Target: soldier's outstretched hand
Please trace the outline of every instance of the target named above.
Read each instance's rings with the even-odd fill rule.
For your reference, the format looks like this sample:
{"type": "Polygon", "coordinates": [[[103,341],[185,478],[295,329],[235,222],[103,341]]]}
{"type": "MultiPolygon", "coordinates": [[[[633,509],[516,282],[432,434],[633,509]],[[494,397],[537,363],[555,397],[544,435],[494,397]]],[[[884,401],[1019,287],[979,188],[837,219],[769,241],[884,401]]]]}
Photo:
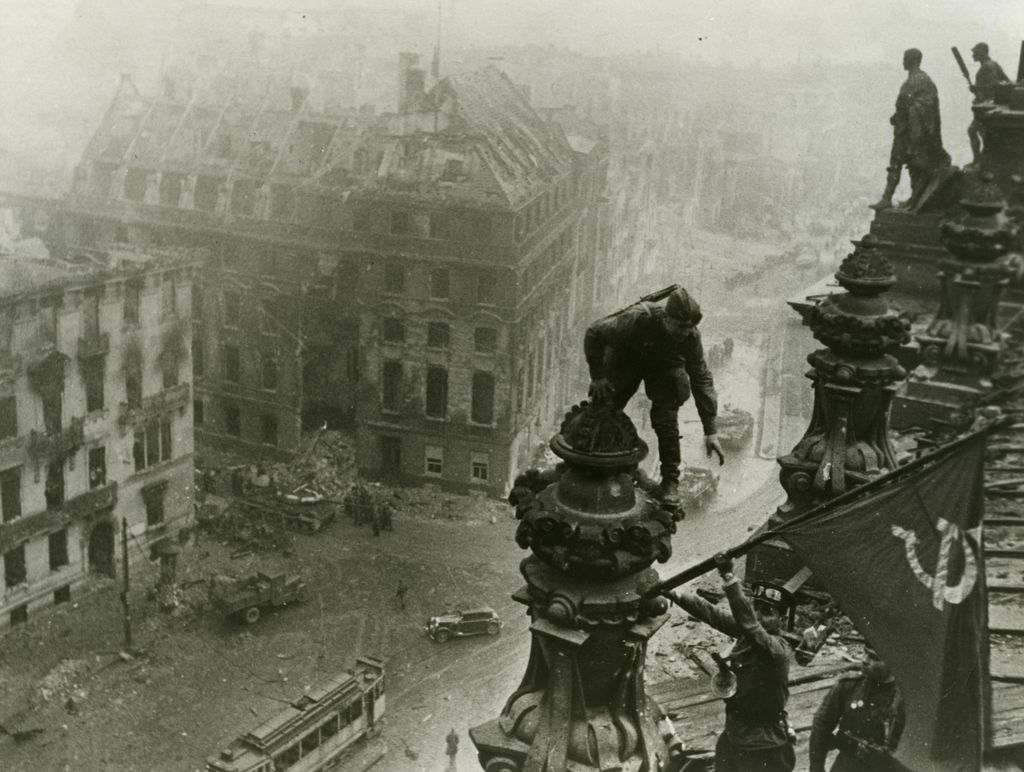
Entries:
{"type": "Polygon", "coordinates": [[[725,460],[722,446],[716,434],[705,435],[705,445],[707,453],[707,457],[710,458],[713,453],[717,455],[720,466],[723,465],[725,460]]]}
{"type": "Polygon", "coordinates": [[[612,403],[613,395],[614,392],[610,383],[607,379],[602,378],[591,381],[589,390],[589,394],[595,405],[608,405],[612,403]]]}

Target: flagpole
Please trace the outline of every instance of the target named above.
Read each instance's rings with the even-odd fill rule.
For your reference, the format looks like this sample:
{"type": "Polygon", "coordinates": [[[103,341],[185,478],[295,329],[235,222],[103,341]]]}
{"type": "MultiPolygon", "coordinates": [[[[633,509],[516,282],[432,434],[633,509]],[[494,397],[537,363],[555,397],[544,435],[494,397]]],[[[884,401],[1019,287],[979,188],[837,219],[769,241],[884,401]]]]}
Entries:
{"type": "MultiPolygon", "coordinates": [[[[924,454],[893,470],[820,504],[775,528],[756,535],[739,544],[720,553],[730,559],[741,557],[754,547],[770,539],[784,534],[787,529],[803,524],[839,506],[846,504],[899,479],[908,473],[943,458],[973,440],[995,429],[1004,427],[1013,422],[1009,415],[996,419],[967,434],[929,453],[924,454]]],[[[658,595],[688,582],[716,568],[716,555],[691,566],[659,583],[645,593],[646,597],[658,595]]]]}

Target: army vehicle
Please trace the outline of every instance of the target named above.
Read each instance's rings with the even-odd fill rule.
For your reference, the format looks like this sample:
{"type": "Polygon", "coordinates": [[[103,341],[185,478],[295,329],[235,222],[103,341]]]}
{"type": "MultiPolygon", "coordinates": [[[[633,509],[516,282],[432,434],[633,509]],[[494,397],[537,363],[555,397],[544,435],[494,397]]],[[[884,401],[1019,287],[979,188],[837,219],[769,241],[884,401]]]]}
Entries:
{"type": "Polygon", "coordinates": [[[295,602],[303,602],[308,599],[308,588],[306,582],[299,575],[287,575],[282,572],[272,574],[258,572],[254,575],[232,582],[214,585],[211,595],[212,602],[222,613],[239,618],[248,624],[254,624],[260,619],[263,609],[282,606],[295,602]]]}

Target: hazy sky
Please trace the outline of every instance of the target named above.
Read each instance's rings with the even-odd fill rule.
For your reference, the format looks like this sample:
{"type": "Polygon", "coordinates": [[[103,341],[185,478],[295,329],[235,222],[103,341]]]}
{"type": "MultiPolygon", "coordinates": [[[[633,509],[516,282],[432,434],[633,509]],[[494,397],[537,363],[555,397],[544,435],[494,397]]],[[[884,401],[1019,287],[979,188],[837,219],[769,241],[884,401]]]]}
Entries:
{"type": "MultiPolygon", "coordinates": [[[[660,49],[737,60],[775,55],[791,58],[839,57],[853,60],[886,58],[911,45],[938,51],[955,44],[967,49],[979,39],[1012,43],[1024,36],[1024,3],[1019,0],[986,0],[980,4],[961,0],[757,0],[440,0],[446,21],[446,34],[454,43],[509,44],[532,42],[567,46],[589,53],[660,49]]],[[[173,14],[186,0],[3,0],[4,18],[0,28],[0,67],[21,56],[31,56],[73,24],[78,9],[101,9],[116,26],[135,27],[173,14]]],[[[213,5],[274,6],[291,9],[337,7],[344,5],[395,6],[436,12],[437,0],[208,0],[213,5]]],[[[1016,51],[1003,50],[1003,60],[1016,59],[1016,51]]]]}
{"type": "MultiPolygon", "coordinates": [[[[969,57],[969,48],[980,39],[990,43],[995,58],[1013,75],[1024,32],[1024,0],[992,0],[971,4],[962,0],[569,0],[441,0],[444,50],[473,46],[536,44],[562,46],[593,55],[659,51],[714,62],[767,65],[775,61],[891,61],[894,80],[879,84],[879,97],[889,104],[902,77],[899,63],[902,50],[913,45],[924,50],[924,67],[944,92],[963,88],[948,48],[955,44],[969,57]]],[[[113,94],[119,69],[131,70],[143,83],[146,65],[153,70],[160,64],[160,41],[187,0],[3,0],[0,21],[0,152],[13,125],[31,126],[31,142],[47,144],[46,132],[59,130],[56,121],[77,121],[83,133],[92,130],[98,115],[113,94]]],[[[374,7],[397,6],[437,14],[438,0],[207,0],[212,5],[271,6],[293,11],[351,5],[374,7]]]]}

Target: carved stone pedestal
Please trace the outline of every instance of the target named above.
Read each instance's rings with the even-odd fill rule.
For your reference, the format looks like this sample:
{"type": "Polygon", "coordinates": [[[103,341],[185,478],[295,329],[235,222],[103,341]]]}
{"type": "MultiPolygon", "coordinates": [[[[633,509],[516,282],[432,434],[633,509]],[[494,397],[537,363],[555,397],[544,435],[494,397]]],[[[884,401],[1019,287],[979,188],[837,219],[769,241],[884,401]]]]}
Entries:
{"type": "Polygon", "coordinates": [[[671,515],[634,485],[632,474],[648,450],[627,417],[619,411],[595,410],[586,403],[570,412],[550,446],[565,462],[563,467],[543,473],[534,470],[520,477],[511,497],[518,517],[517,544],[534,552],[519,567],[527,584],[512,596],[528,608],[531,619],[531,652],[525,675],[498,718],[469,730],[486,772],[653,772],[670,769],[669,751],[644,692],[644,669],[648,640],[667,619],[667,600],[643,595],[660,580],[651,563],[669,559],[675,523],[671,515]]]}
{"type": "Polygon", "coordinates": [[[968,409],[992,388],[991,376],[1001,363],[1002,341],[996,322],[999,300],[1015,269],[1006,258],[1016,236],[1016,227],[1006,218],[1000,190],[993,184],[991,175],[985,174],[972,182],[962,203],[964,214],[941,225],[942,242],[957,260],[946,262],[938,275],[941,291],[941,301],[934,320],[923,333],[916,336],[924,363],[916,368],[896,398],[892,418],[894,428],[904,429],[916,426],[931,429],[935,422],[949,422],[955,413],[968,409]]]}

